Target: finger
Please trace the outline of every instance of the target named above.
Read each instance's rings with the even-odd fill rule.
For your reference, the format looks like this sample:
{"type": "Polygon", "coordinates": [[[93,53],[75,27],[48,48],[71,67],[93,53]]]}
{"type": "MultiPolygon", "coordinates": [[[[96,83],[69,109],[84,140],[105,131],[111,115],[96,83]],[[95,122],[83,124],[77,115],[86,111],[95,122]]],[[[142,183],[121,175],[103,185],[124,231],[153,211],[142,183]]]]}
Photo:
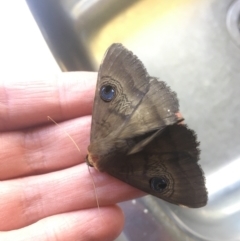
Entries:
{"type": "MultiPolygon", "coordinates": [[[[51,173],[29,177],[0,182],[0,229],[4,231],[21,228],[31,224],[46,217],[62,213],[70,212],[75,210],[92,208],[97,206],[96,198],[92,182],[85,163],[67,169],[51,173]]],[[[103,206],[110,205],[144,195],[144,193],[104,173],[101,173],[91,168],[92,175],[96,186],[97,197],[99,201],[100,211],[103,206]]]]}
{"type": "Polygon", "coordinates": [[[5,180],[22,176],[40,174],[58,170],[79,164],[84,161],[87,153],[87,147],[89,144],[89,137],[91,121],[91,117],[89,116],[79,118],[63,122],[56,126],[55,124],[38,128],[32,128],[19,131],[14,131],[7,133],[0,133],[0,180],[5,180]],[[80,149],[79,151],[65,132],[67,132],[72,138],[80,149]]]}
{"type": "Polygon", "coordinates": [[[27,227],[9,232],[0,232],[0,239],[6,241],[18,240],[21,241],[50,241],[64,241],[68,240],[89,241],[87,240],[95,241],[111,241],[115,239],[120,233],[123,228],[123,215],[121,210],[116,206],[102,207],[100,215],[97,209],[90,209],[84,210],[61,214],[49,217],[42,220],[27,227]]]}
{"type": "Polygon", "coordinates": [[[18,131],[0,134],[0,180],[4,180],[28,175],[33,175],[45,173],[58,170],[79,164],[84,161],[87,153],[87,147],[89,143],[89,136],[91,120],[91,116],[87,116],[59,123],[59,126],[53,124],[44,127],[27,129],[22,131],[18,131]],[[69,134],[76,143],[80,150],[78,152],[78,149],[67,135],[65,131],[69,134]]]}
{"type": "Polygon", "coordinates": [[[75,72],[71,73],[62,73],[53,77],[51,77],[39,80],[26,81],[6,82],[0,81],[0,131],[19,130],[17,129],[48,123],[47,116],[51,116],[54,120],[58,122],[77,117],[91,114],[92,107],[95,89],[96,77],[97,79],[96,73],[86,72],[75,72]]]}

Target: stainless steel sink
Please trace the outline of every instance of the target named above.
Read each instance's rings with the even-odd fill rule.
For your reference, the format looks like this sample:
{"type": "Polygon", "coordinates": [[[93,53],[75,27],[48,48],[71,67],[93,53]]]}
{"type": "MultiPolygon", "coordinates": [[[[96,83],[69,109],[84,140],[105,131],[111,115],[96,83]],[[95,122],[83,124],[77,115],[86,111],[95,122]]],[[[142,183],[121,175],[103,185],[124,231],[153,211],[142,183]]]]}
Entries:
{"type": "Polygon", "coordinates": [[[209,201],[206,207],[198,209],[189,209],[175,206],[149,196],[120,204],[125,211],[126,221],[124,232],[118,240],[193,240],[230,241],[240,240],[240,0],[235,1],[229,0],[133,0],[125,0],[119,1],[105,0],[26,0],[44,36],[61,68],[65,71],[80,70],[97,70],[103,55],[108,46],[114,42],[120,42],[135,53],[143,62],[151,75],[159,77],[167,82],[178,94],[182,112],[190,127],[195,129],[201,142],[202,155],[200,163],[206,174],[207,187],[209,192],[209,201]],[[133,235],[137,233],[138,237],[133,235]]]}

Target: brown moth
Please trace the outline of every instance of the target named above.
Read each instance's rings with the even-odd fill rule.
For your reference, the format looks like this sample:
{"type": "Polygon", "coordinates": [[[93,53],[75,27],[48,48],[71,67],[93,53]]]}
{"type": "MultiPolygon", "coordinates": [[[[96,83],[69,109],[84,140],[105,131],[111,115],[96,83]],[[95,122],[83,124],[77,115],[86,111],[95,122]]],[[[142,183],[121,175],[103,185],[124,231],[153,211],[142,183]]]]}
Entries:
{"type": "Polygon", "coordinates": [[[171,203],[195,208],[204,206],[207,202],[207,194],[203,172],[198,163],[200,150],[199,149],[199,144],[196,140],[196,134],[184,124],[179,124],[182,120],[177,115],[179,108],[178,100],[175,93],[163,82],[154,77],[149,76],[145,68],[140,60],[135,55],[120,44],[112,44],[108,49],[99,70],[93,109],[90,143],[88,150],[87,163],[100,171],[106,172],[115,177],[131,185],[148,193],[171,203]]]}

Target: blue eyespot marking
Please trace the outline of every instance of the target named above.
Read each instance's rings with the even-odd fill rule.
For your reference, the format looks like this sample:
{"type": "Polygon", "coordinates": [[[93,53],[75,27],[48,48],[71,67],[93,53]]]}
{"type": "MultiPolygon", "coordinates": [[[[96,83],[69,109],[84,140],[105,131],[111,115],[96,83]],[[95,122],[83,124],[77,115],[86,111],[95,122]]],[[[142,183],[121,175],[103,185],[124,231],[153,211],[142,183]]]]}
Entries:
{"type": "Polygon", "coordinates": [[[100,90],[100,95],[101,99],[107,102],[111,101],[115,96],[116,92],[114,87],[108,84],[107,85],[103,85],[100,90]]]}
{"type": "Polygon", "coordinates": [[[161,192],[167,187],[167,183],[165,179],[163,178],[153,177],[152,179],[151,177],[150,183],[151,187],[154,191],[161,192]]]}

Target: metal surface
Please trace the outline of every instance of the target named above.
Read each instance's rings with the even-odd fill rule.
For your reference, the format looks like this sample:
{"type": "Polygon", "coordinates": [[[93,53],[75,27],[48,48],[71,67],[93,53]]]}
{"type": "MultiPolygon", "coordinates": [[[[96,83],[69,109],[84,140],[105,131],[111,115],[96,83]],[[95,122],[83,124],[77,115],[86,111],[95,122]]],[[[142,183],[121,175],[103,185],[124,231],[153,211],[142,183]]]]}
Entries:
{"type": "MultiPolygon", "coordinates": [[[[239,26],[240,12],[239,1],[225,0],[174,0],[170,1],[160,0],[124,1],[96,0],[60,0],[40,1],[46,6],[40,10],[46,9],[53,13],[56,19],[55,26],[61,26],[60,30],[66,33],[74,28],[74,34],[61,34],[61,41],[56,36],[60,33],[49,34],[52,19],[45,20],[41,18],[42,14],[36,14],[37,21],[51,49],[64,70],[82,70],[97,69],[105,50],[112,42],[120,42],[133,51],[143,62],[151,75],[158,76],[167,82],[178,95],[182,112],[190,127],[198,133],[202,151],[200,163],[206,174],[207,187],[209,192],[209,201],[206,207],[198,209],[189,209],[172,205],[151,197],[121,204],[126,214],[126,223],[124,232],[120,240],[190,240],[233,241],[240,240],[240,113],[240,41],[239,26]],[[132,237],[133,229],[140,237],[132,237]],[[65,49],[61,55],[61,48],[65,49]],[[71,51],[66,50],[70,47],[71,51]]],[[[39,0],[26,0],[33,10],[39,0]]]]}

